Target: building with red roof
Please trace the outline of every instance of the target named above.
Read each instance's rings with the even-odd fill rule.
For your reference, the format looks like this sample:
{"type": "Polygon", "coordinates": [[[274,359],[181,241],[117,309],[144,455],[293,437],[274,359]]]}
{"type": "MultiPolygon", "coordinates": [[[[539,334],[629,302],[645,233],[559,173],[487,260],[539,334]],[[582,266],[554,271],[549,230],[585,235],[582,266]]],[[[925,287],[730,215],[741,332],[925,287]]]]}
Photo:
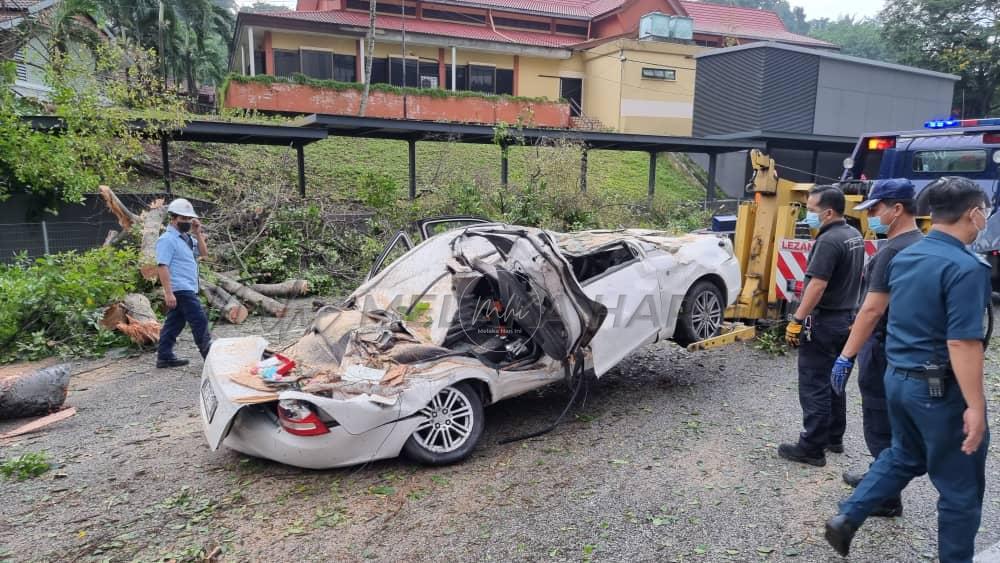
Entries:
{"type": "MultiPolygon", "coordinates": [[[[378,0],[371,81],[398,86],[564,100],[572,117],[567,126],[610,129],[625,132],[687,135],[691,133],[696,55],[710,48],[766,41],[835,51],[835,45],[789,32],[775,12],[680,0],[378,0]]],[[[236,74],[286,76],[302,74],[315,79],[351,83],[362,83],[370,6],[368,0],[299,0],[295,11],[239,14],[230,69],[236,74]]],[[[233,81],[239,85],[227,92],[226,105],[274,111],[335,113],[353,112],[355,105],[336,102],[335,97],[308,89],[283,88],[266,92],[252,81],[233,81]]],[[[491,121],[472,108],[467,96],[455,96],[450,121],[491,121]]]]}

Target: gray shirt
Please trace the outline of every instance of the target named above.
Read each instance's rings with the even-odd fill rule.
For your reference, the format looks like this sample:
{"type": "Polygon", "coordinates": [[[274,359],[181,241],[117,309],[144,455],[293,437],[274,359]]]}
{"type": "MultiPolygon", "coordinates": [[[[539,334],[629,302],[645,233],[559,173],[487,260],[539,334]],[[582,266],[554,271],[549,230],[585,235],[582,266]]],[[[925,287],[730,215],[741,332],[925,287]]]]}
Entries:
{"type": "Polygon", "coordinates": [[[854,311],[857,305],[861,287],[862,270],[864,265],[864,240],[859,231],[848,225],[843,219],[828,224],[822,227],[810,253],[805,278],[805,289],[813,278],[826,280],[828,284],[816,310],[835,311],[854,311]]]}

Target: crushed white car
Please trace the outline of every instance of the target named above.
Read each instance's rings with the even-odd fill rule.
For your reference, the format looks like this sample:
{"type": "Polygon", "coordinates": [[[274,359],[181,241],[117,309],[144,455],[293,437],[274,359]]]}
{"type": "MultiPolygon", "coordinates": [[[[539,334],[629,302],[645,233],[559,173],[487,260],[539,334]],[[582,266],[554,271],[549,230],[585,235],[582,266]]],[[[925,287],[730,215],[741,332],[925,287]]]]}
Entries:
{"type": "MultiPolygon", "coordinates": [[[[480,438],[485,424],[484,406],[570,377],[600,377],[637,348],[657,340],[672,339],[683,345],[715,336],[722,326],[725,307],[735,301],[740,289],[740,271],[728,239],[707,235],[672,236],[653,230],[587,231],[561,234],[528,227],[449,220],[436,225],[454,227],[431,237],[433,223],[420,224],[426,240],[389,263],[390,250],[383,253],[375,273],[340,306],[321,309],[305,336],[281,354],[297,362],[295,370],[278,385],[265,382],[252,371],[268,353],[266,341],[259,337],[219,339],[213,346],[203,369],[200,401],[205,433],[212,450],[224,445],[239,452],[305,468],[339,467],[399,456],[401,452],[420,463],[447,464],[467,458],[480,438]]],[[[409,238],[401,233],[392,243],[409,245],[409,238]]]]}

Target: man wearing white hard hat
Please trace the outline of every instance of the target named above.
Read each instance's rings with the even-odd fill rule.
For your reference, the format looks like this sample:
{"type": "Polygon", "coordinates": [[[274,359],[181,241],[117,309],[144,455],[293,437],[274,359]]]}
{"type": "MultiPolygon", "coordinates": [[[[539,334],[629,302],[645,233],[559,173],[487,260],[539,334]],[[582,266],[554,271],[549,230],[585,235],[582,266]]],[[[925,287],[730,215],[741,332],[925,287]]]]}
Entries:
{"type": "Polygon", "coordinates": [[[207,317],[198,298],[199,285],[198,258],[207,256],[208,251],[199,220],[191,203],[187,199],[180,198],[172,201],[167,208],[169,223],[165,231],[157,241],[156,252],[159,279],[164,290],[164,298],[168,313],[161,329],[156,364],[158,368],[180,367],[189,364],[188,360],[176,357],[173,349],[178,336],[186,324],[190,324],[195,341],[203,358],[207,355],[211,342],[207,317]]]}

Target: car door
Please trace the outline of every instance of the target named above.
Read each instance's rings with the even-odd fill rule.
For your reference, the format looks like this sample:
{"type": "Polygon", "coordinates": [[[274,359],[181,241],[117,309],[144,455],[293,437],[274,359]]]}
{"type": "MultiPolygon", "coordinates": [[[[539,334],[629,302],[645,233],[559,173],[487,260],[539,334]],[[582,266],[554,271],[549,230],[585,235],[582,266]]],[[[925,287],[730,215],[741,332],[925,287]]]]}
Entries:
{"type": "Polygon", "coordinates": [[[377,257],[374,262],[366,277],[366,281],[370,280],[387,266],[414,247],[412,240],[404,231],[398,231],[395,235],[377,257]]]}
{"type": "Polygon", "coordinates": [[[590,344],[595,374],[601,376],[638,348],[656,339],[665,322],[658,272],[648,261],[645,251],[629,241],[628,248],[633,252],[634,260],[613,267],[601,274],[587,280],[583,285],[584,294],[607,307],[608,314],[590,344]]]}
{"type": "Polygon", "coordinates": [[[446,231],[472,225],[490,223],[489,219],[471,216],[441,216],[437,217],[426,218],[416,221],[417,230],[420,234],[423,240],[446,231]]]}

